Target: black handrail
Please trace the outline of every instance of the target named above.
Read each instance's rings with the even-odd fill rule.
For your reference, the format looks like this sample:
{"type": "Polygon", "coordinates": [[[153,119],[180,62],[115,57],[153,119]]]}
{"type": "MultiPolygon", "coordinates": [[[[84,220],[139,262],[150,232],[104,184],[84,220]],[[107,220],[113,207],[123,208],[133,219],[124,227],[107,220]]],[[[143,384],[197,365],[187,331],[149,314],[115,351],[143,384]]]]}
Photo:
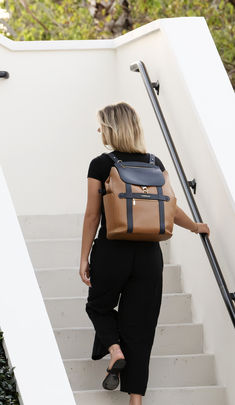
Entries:
{"type": "MultiPolygon", "coordinates": [[[[134,72],[140,72],[145,86],[152,104],[155,114],[157,118],[175,167],[193,216],[195,222],[203,222],[197,206],[189,186],[193,187],[195,192],[195,178],[192,182],[188,182],[184,171],[168,128],[163,114],[156,96],[154,89],[159,93],[160,86],[159,82],[151,82],[147,71],[145,65],[141,60],[130,64],[130,70],[134,72]]],[[[200,236],[207,254],[210,263],[223,298],[235,328],[235,309],[233,301],[235,298],[235,292],[231,293],[229,292],[221,270],[207,234],[205,233],[199,233],[200,236]]]]}

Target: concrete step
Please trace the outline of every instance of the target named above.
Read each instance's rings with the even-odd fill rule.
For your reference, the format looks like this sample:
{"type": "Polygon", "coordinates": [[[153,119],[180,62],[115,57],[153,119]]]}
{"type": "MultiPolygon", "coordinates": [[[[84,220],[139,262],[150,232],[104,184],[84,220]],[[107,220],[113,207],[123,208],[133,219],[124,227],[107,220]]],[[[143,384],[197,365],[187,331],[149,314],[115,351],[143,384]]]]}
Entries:
{"type": "MultiPolygon", "coordinates": [[[[145,405],[207,405],[211,404],[216,405],[226,405],[226,394],[225,387],[221,385],[212,385],[206,386],[171,387],[151,388],[147,388],[143,401],[145,405]]],[[[76,402],[79,405],[123,405],[128,403],[129,396],[128,393],[122,392],[118,388],[113,391],[108,391],[103,389],[90,390],[73,391],[76,402]]]]}
{"type": "Polygon", "coordinates": [[[38,239],[26,240],[26,245],[34,268],[43,268],[74,267],[78,267],[80,263],[81,238],[73,238],[59,239],[52,238],[54,239],[38,239]]]}
{"type": "MultiPolygon", "coordinates": [[[[121,405],[128,403],[129,395],[117,389],[113,391],[107,391],[102,388],[102,381],[105,376],[110,356],[108,355],[99,361],[92,360],[90,356],[95,333],[94,328],[85,310],[85,305],[87,301],[88,287],[81,280],[79,274],[82,229],[84,214],[46,215],[24,215],[18,217],[30,256],[59,348],[77,404],[82,405],[121,405]]],[[[170,264],[170,248],[171,240],[160,242],[164,260],[162,304],[151,353],[148,386],[144,400],[144,404],[175,405],[226,405],[225,386],[216,385],[214,357],[211,353],[203,353],[203,324],[192,324],[191,301],[191,294],[182,293],[181,278],[181,267],[177,264],[170,264]]]]}
{"type": "MultiPolygon", "coordinates": [[[[81,238],[79,237],[69,238],[37,239],[25,239],[26,244],[28,251],[30,257],[34,268],[57,268],[78,267],[80,264],[81,238]]],[[[161,244],[164,262],[166,264],[169,262],[168,257],[167,245],[161,244]]]]}
{"type": "Polygon", "coordinates": [[[82,233],[82,229],[84,216],[84,213],[78,213],[74,214],[62,214],[56,215],[52,214],[46,215],[18,215],[18,220],[22,230],[25,239],[58,238],[75,238],[79,237],[82,233]]]}
{"type": "MultiPolygon", "coordinates": [[[[151,355],[149,369],[149,377],[148,388],[191,386],[216,385],[216,380],[214,364],[214,354],[204,353],[202,354],[198,354],[158,356],[151,355]]],[[[109,359],[103,358],[98,361],[95,361],[89,358],[80,359],[76,359],[63,360],[72,390],[83,390],[98,389],[102,388],[102,381],[105,377],[107,368],[109,363],[109,359]]]]}
{"type": "MultiPolygon", "coordinates": [[[[84,216],[84,213],[75,213],[77,214],[45,215],[18,215],[18,220],[22,230],[23,235],[25,240],[29,242],[29,250],[31,249],[30,245],[30,241],[45,240],[51,240],[59,238],[63,241],[65,239],[81,239],[84,216]]],[[[169,263],[168,251],[169,249],[170,240],[160,242],[163,254],[164,262],[169,263]]],[[[43,251],[44,247],[41,243],[40,249],[43,251]]],[[[35,267],[41,267],[41,266],[35,263],[35,267]]],[[[45,267],[50,267],[49,263],[47,263],[45,267]]],[[[97,231],[96,238],[98,235],[98,229],[97,231]]],[[[64,266],[61,262],[60,265],[64,266]]],[[[66,264],[69,265],[68,261],[66,264]]]]}
{"type": "MultiPolygon", "coordinates": [[[[88,293],[88,286],[82,281],[77,267],[73,267],[71,268],[67,267],[65,268],[35,269],[35,273],[37,278],[40,289],[44,298],[49,297],[63,297],[86,296],[88,293]]],[[[165,264],[163,272],[164,275],[163,280],[163,293],[171,293],[175,292],[179,293],[182,292],[181,284],[181,280],[180,276],[181,274],[179,265],[165,264]]]]}
{"type": "MultiPolygon", "coordinates": [[[[181,324],[165,324],[157,325],[152,351],[153,355],[191,354],[190,353],[198,354],[203,352],[203,324],[183,323],[181,324]]],[[[55,328],[54,332],[62,358],[64,359],[83,358],[91,357],[92,345],[94,340],[95,332],[93,327],[79,327],[75,328],[55,328]]]]}
{"type": "MultiPolygon", "coordinates": [[[[44,298],[44,300],[51,323],[53,328],[68,327],[83,327],[92,326],[92,323],[85,310],[85,306],[87,301],[87,297],[60,297],[58,298],[44,298]]],[[[158,323],[162,323],[166,324],[171,323],[192,323],[191,302],[191,294],[181,293],[173,293],[171,294],[163,294],[161,308],[158,320],[158,323]]]]}
{"type": "MultiPolygon", "coordinates": [[[[81,238],[68,238],[64,239],[58,238],[51,239],[25,239],[26,244],[28,251],[30,257],[34,268],[39,268],[43,269],[47,268],[78,267],[80,264],[81,242],[81,238]]],[[[167,254],[168,256],[167,249],[162,249],[164,263],[168,264],[167,254]]]]}

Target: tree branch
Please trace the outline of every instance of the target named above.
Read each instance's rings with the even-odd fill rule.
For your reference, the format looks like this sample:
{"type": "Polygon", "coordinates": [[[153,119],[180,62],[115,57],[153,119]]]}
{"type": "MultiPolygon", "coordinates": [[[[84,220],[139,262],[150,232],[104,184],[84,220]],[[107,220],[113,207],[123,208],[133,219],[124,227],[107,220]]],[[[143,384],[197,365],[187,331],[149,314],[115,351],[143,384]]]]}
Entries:
{"type": "Polygon", "coordinates": [[[39,23],[48,33],[49,31],[49,29],[34,15],[29,8],[29,7],[25,0],[19,0],[22,5],[25,9],[32,17],[35,21],[39,23]]]}
{"type": "Polygon", "coordinates": [[[235,0],[229,0],[229,1],[235,8],[235,0]]]}

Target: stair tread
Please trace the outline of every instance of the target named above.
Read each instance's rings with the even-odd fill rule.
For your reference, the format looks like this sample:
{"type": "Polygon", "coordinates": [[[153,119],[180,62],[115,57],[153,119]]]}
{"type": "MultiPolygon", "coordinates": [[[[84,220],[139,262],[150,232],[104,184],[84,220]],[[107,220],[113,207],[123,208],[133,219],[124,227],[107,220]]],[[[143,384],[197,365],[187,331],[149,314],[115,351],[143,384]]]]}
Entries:
{"type": "MultiPolygon", "coordinates": [[[[34,267],[34,270],[37,271],[46,271],[53,270],[51,271],[58,270],[76,270],[79,268],[76,266],[71,266],[67,265],[69,266],[65,266],[45,267],[34,267]]],[[[180,267],[180,264],[164,263],[164,267],[180,267]]]]}
{"type": "MultiPolygon", "coordinates": [[[[199,322],[192,323],[192,322],[185,323],[181,322],[183,323],[162,323],[157,325],[157,329],[159,327],[168,327],[185,326],[198,326],[198,325],[202,326],[204,324],[199,322]]],[[[94,327],[92,326],[83,326],[79,327],[73,326],[75,327],[61,327],[53,328],[54,331],[71,330],[94,330],[94,327]]]]}
{"type": "MultiPolygon", "coordinates": [[[[87,296],[70,296],[72,297],[64,296],[61,296],[57,297],[43,297],[44,300],[57,300],[64,299],[68,300],[79,299],[87,299],[87,296]]],[[[189,293],[181,292],[176,292],[174,293],[164,293],[161,295],[166,296],[187,296],[189,297],[193,294],[189,293]]]]}
{"type": "MultiPolygon", "coordinates": [[[[224,385],[218,384],[214,384],[212,385],[207,385],[199,386],[201,385],[193,386],[186,386],[160,387],[148,387],[147,390],[148,391],[170,390],[179,390],[186,389],[184,390],[197,389],[209,389],[207,388],[215,389],[219,388],[224,389],[227,387],[224,385]]],[[[79,393],[100,393],[107,392],[103,389],[92,389],[88,390],[73,390],[73,392],[74,394],[79,393]]]]}
{"type": "MultiPolygon", "coordinates": [[[[198,353],[176,354],[172,354],[166,355],[168,354],[160,355],[153,355],[151,354],[150,358],[169,358],[182,357],[180,358],[189,357],[214,357],[214,353],[207,352],[209,353],[198,353]]],[[[61,359],[65,362],[74,361],[94,361],[89,357],[85,357],[83,358],[79,358],[61,359]]],[[[107,359],[103,357],[103,358],[99,360],[106,360],[107,359]]]]}

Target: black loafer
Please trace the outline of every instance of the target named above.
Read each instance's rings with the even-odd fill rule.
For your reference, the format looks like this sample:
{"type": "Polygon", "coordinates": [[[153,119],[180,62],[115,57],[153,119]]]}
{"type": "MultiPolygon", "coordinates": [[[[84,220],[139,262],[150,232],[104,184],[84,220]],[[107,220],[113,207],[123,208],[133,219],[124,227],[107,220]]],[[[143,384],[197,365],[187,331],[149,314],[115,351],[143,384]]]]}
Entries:
{"type": "Polygon", "coordinates": [[[102,383],[103,388],[109,390],[113,390],[118,387],[119,382],[119,378],[118,373],[124,368],[126,364],[126,360],[124,359],[118,359],[113,365],[111,369],[106,369],[109,374],[106,376],[102,383]]]}

